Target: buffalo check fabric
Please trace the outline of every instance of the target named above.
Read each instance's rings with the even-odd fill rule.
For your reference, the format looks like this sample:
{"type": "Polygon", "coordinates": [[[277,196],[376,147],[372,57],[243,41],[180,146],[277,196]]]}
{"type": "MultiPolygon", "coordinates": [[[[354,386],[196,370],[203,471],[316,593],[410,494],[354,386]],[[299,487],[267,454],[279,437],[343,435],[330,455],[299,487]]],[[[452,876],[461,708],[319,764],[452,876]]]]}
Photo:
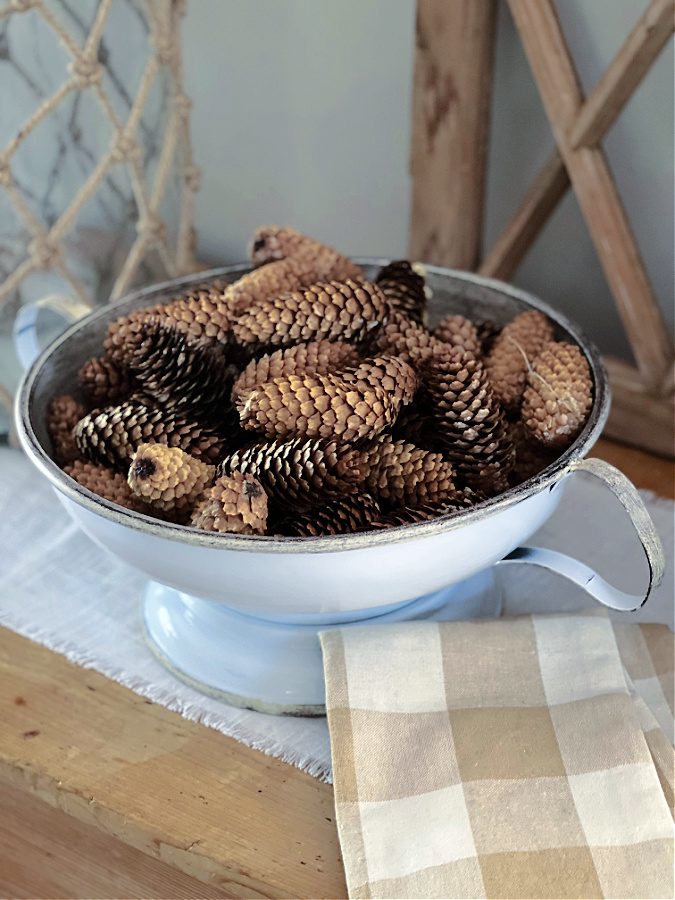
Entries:
{"type": "Polygon", "coordinates": [[[418,623],[327,631],[322,637],[338,828],[351,898],[585,898],[608,897],[672,898],[673,894],[673,639],[667,627],[649,625],[614,625],[604,614],[525,617],[482,622],[418,623]]]}

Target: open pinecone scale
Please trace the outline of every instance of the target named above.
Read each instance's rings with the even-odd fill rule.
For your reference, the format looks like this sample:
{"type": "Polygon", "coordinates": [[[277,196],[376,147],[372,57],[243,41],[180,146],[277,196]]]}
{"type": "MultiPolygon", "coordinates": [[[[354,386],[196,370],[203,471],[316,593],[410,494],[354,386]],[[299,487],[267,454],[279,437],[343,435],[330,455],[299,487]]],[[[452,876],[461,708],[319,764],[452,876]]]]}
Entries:
{"type": "Polygon", "coordinates": [[[84,362],[74,394],[54,397],[46,416],[55,460],[83,487],[131,511],[188,527],[217,532],[309,538],[394,527],[458,513],[506,490],[548,466],[580,433],[593,403],[589,364],[577,346],[555,340],[553,323],[534,309],[518,314],[502,328],[480,316],[448,315],[430,331],[424,268],[402,260],[386,265],[371,282],[356,263],[336,250],[289,228],[259,228],[251,243],[252,270],[233,283],[216,280],[189,288],[183,294],[112,321],[98,356],[84,362]]]}

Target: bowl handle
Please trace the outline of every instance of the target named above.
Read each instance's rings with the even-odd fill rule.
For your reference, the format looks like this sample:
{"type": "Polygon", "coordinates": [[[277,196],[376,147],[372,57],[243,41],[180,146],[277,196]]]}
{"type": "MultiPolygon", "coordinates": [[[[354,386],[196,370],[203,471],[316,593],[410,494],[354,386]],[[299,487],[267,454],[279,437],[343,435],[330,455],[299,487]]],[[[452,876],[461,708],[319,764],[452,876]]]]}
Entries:
{"type": "Polygon", "coordinates": [[[28,303],[19,308],[13,326],[13,338],[17,355],[24,370],[28,369],[44,348],[39,340],[37,327],[39,319],[46,309],[55,314],[63,321],[63,329],[91,311],[92,307],[82,301],[61,294],[50,294],[36,301],[28,303]]]}
{"type": "Polygon", "coordinates": [[[659,585],[663,577],[665,566],[665,558],[662,545],[652,520],[637,490],[627,477],[613,466],[598,458],[574,460],[566,471],[571,474],[576,471],[586,472],[603,481],[621,503],[628,514],[642,546],[649,568],[649,582],[644,596],[626,593],[608,583],[591,568],[577,559],[551,549],[527,546],[518,547],[496,565],[503,565],[529,563],[556,572],[579,586],[603,605],[612,609],[627,612],[638,610],[648,599],[653,589],[659,585]]]}

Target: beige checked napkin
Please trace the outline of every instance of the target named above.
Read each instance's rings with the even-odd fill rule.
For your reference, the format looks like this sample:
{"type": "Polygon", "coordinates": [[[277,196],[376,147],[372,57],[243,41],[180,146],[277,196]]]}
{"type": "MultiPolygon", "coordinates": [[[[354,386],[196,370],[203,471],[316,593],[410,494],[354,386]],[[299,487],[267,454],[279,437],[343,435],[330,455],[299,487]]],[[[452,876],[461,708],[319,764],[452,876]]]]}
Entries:
{"type": "Polygon", "coordinates": [[[589,615],[532,616],[483,622],[419,623],[328,631],[322,635],[338,826],[350,897],[399,898],[524,898],[673,898],[673,637],[666,627],[657,625],[615,625],[602,613],[589,615]]]}

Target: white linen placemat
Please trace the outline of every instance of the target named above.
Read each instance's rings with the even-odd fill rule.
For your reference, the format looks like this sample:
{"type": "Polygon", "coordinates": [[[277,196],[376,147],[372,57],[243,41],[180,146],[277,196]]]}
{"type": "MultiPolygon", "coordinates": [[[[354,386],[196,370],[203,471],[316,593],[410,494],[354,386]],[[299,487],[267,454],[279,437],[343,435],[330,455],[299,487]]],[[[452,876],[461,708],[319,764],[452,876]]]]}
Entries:
{"type": "MultiPolygon", "coordinates": [[[[0,624],[67,656],[71,661],[99,672],[154,701],[321,778],[330,780],[330,749],[326,720],[276,717],[234,708],[201,694],[180,682],[159,664],[144,642],[139,612],[144,579],[121,561],[97,547],[72,523],[49,486],[20,452],[0,447],[0,624]]],[[[632,528],[612,495],[591,479],[573,478],[560,509],[532,541],[577,555],[624,589],[639,591],[644,585],[646,566],[632,528]]],[[[587,596],[561,579],[539,570],[520,568],[503,574],[507,613],[570,611],[590,606],[587,596]]],[[[673,502],[644,495],[670,558],[664,583],[644,610],[621,620],[662,622],[673,628],[673,502]]]]}

